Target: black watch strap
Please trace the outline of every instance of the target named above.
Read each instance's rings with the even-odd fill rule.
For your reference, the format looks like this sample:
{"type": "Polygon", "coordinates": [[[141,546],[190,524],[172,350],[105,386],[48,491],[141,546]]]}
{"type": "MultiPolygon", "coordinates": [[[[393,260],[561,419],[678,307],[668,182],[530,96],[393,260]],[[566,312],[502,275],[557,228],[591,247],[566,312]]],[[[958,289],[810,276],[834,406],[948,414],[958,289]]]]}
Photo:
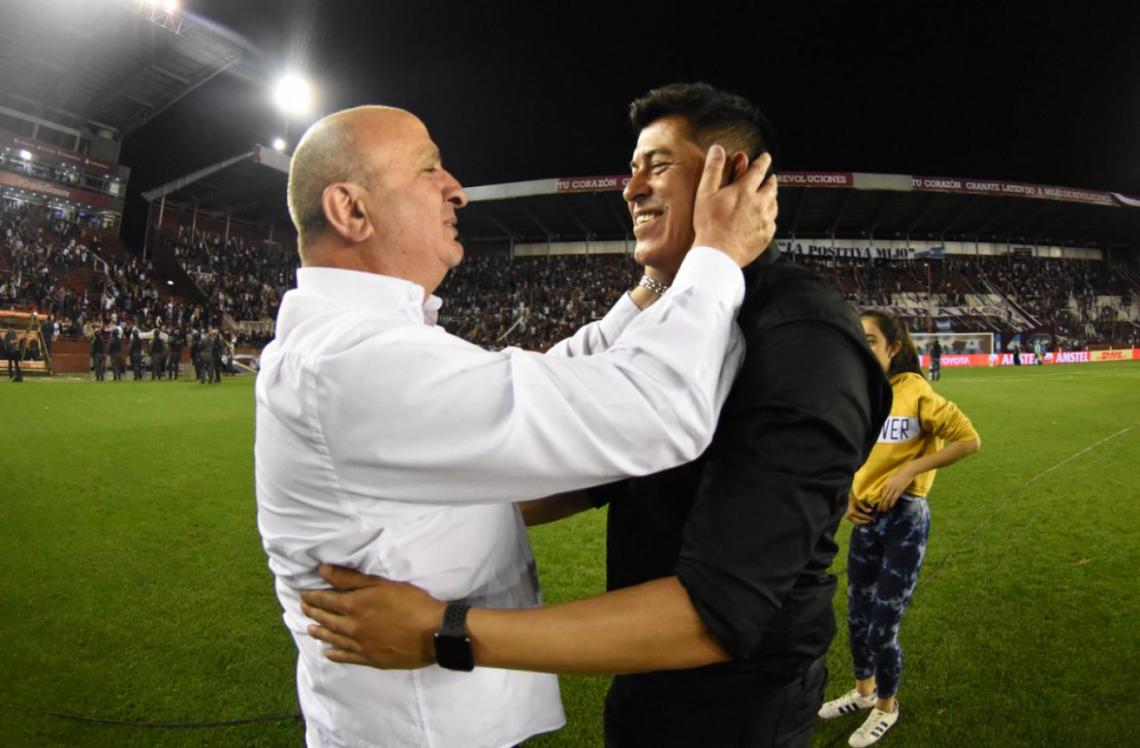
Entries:
{"type": "Polygon", "coordinates": [[[457,602],[452,602],[446,606],[439,634],[443,636],[466,638],[466,619],[470,606],[466,604],[457,602]]]}

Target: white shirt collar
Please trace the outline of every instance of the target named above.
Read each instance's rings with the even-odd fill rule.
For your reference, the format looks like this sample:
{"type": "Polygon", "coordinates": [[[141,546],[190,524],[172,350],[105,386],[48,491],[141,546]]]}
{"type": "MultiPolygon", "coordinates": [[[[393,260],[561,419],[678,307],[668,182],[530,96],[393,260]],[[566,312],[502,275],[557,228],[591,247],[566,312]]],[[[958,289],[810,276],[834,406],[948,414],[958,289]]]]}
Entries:
{"type": "Polygon", "coordinates": [[[301,291],[318,295],[339,305],[364,307],[388,314],[406,315],[414,321],[431,326],[436,324],[442,300],[433,294],[425,297],[424,288],[418,284],[401,278],[360,271],[323,267],[299,267],[297,271],[297,287],[301,291]]]}

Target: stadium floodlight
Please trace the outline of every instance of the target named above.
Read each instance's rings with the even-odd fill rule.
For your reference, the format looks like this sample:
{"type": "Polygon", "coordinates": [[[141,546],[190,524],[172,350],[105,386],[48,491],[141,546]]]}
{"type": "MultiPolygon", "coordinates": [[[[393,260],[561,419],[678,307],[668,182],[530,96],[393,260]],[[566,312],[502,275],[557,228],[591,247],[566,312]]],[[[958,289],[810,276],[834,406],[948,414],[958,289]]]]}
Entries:
{"type": "Polygon", "coordinates": [[[170,14],[176,13],[179,9],[179,4],[178,0],[163,0],[162,6],[164,11],[170,14]]]}
{"type": "Polygon", "coordinates": [[[282,152],[285,150],[286,144],[285,139],[278,137],[273,139],[272,143],[272,147],[277,151],[282,152]]]}
{"type": "Polygon", "coordinates": [[[30,161],[33,157],[30,151],[22,149],[18,153],[20,158],[25,161],[30,161]]]}
{"type": "Polygon", "coordinates": [[[288,115],[305,115],[311,110],[313,102],[313,92],[311,86],[307,80],[296,74],[287,74],[279,80],[274,90],[274,100],[279,109],[288,115]]]}

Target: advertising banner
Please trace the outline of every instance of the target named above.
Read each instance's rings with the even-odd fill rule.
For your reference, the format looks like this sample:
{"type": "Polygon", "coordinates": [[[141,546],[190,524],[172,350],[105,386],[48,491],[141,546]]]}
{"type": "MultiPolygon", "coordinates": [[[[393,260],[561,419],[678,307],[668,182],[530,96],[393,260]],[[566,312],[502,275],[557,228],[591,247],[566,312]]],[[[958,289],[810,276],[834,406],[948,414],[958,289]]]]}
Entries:
{"type": "MultiPolygon", "coordinates": [[[[905,318],[923,318],[927,317],[964,319],[976,317],[995,317],[1003,319],[1008,317],[1009,313],[1000,307],[988,305],[974,306],[948,306],[934,305],[927,307],[867,307],[886,311],[896,317],[905,318]]],[[[863,307],[858,307],[859,311],[865,311],[863,307]]]]}
{"type": "MultiPolygon", "coordinates": [[[[1115,349],[1117,350],[1047,352],[1043,357],[1043,363],[1049,365],[1062,364],[1140,360],[1140,349],[1115,349]]],[[[997,354],[944,354],[941,358],[941,367],[948,368],[991,366],[1014,366],[1013,353],[997,354]]],[[[1023,352],[1020,356],[1021,364],[1025,366],[1033,366],[1036,362],[1036,354],[1023,352]]],[[[921,366],[928,369],[930,365],[930,356],[920,355],[921,366]]]]}
{"type": "Polygon", "coordinates": [[[852,172],[777,172],[777,179],[780,186],[793,187],[849,188],[854,186],[854,177],[852,172]]]}
{"type": "Polygon", "coordinates": [[[556,190],[559,193],[598,192],[619,191],[624,189],[630,179],[630,175],[592,176],[583,177],[561,178],[557,179],[556,190]]]}
{"type": "Polygon", "coordinates": [[[951,192],[970,194],[986,194],[1054,200],[1112,207],[1119,207],[1119,204],[1111,193],[1060,187],[993,180],[937,177],[922,177],[914,176],[912,180],[912,188],[916,191],[951,192]]]}
{"type": "Polygon", "coordinates": [[[893,247],[875,246],[866,241],[852,240],[803,240],[781,239],[775,242],[781,253],[800,256],[837,259],[867,259],[897,261],[929,259],[943,260],[945,252],[943,246],[925,247],[903,246],[893,247]]]}
{"type": "MultiPolygon", "coordinates": [[[[854,178],[852,172],[778,172],[777,177],[780,186],[797,187],[849,188],[854,187],[854,178]]],[[[628,183],[631,175],[629,174],[611,175],[557,178],[556,193],[621,191],[628,183]]]]}
{"type": "Polygon", "coordinates": [[[1104,350],[1092,351],[1090,355],[1091,360],[1096,362],[1109,361],[1123,361],[1140,360],[1140,349],[1118,349],[1114,350],[1104,350]]]}

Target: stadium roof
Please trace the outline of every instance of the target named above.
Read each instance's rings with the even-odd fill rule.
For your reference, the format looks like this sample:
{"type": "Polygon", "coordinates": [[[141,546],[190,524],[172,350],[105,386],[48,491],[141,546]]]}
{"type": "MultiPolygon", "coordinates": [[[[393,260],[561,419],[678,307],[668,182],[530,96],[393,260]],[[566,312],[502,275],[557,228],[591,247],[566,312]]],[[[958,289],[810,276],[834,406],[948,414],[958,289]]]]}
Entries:
{"type": "Polygon", "coordinates": [[[241,49],[228,38],[189,15],[164,10],[164,3],[145,0],[4,0],[0,5],[0,105],[78,129],[84,126],[115,130],[122,138],[189,93],[241,59],[241,49]]]}
{"type": "Polygon", "coordinates": [[[215,218],[229,217],[245,224],[272,226],[276,229],[293,230],[285,201],[289,156],[258,144],[252,150],[214,164],[142,193],[143,198],[151,203],[165,198],[167,204],[187,211],[196,210],[215,218]]]}
{"type": "MultiPolygon", "coordinates": [[[[779,237],[914,239],[1032,243],[1045,245],[1140,249],[1140,200],[1115,193],[992,180],[835,172],[781,172],[779,237]]],[[[628,176],[608,176],[556,178],[467,188],[469,205],[459,216],[463,240],[474,244],[621,240],[632,237],[632,225],[621,193],[628,176]]],[[[150,202],[166,196],[167,203],[221,217],[230,214],[234,220],[291,231],[285,201],[288,156],[259,145],[252,150],[142,194],[150,202]]]]}

